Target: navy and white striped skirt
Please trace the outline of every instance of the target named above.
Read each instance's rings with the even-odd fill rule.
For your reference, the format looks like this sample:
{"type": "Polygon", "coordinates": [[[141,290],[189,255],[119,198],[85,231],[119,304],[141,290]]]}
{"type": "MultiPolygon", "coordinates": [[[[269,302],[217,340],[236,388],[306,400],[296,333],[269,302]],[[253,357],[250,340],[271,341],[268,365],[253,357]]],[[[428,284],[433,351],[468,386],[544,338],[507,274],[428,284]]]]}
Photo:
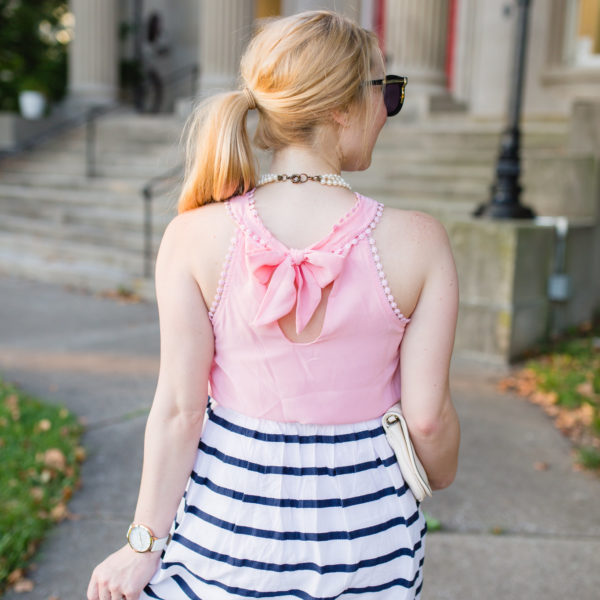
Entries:
{"type": "Polygon", "coordinates": [[[172,529],[172,539],[162,556],[160,566],[140,598],[222,600],[249,598],[271,598],[279,600],[319,600],[361,598],[368,600],[419,599],[422,587],[426,524],[421,508],[403,479],[379,418],[348,424],[309,424],[253,418],[217,404],[210,400],[193,472],[172,529]]]}

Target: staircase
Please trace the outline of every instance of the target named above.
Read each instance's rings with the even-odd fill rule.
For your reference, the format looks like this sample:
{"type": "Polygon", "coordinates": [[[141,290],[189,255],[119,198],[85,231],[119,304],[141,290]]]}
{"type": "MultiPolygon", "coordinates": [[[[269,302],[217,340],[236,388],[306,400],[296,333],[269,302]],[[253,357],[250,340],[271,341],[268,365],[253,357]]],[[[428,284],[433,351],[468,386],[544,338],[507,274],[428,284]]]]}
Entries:
{"type": "MultiPolygon", "coordinates": [[[[184,123],[178,118],[117,114],[99,119],[97,126],[97,177],[85,177],[85,132],[82,128],[50,143],[34,152],[0,163],[0,272],[46,281],[50,281],[94,291],[117,291],[123,294],[133,292],[146,296],[153,295],[153,282],[144,276],[144,203],[141,193],[142,186],[152,177],[163,173],[181,161],[177,143],[184,123]]],[[[152,208],[153,255],[156,251],[165,226],[176,213],[176,182],[171,182],[172,194],[155,197],[152,208]]]]}
{"type": "MultiPolygon", "coordinates": [[[[97,128],[97,178],[85,177],[85,133],[83,128],[26,155],[0,163],[0,272],[79,287],[93,291],[134,292],[146,297],[154,295],[152,278],[144,278],[144,205],[140,189],[150,178],[163,173],[180,162],[179,138],[183,127],[183,119],[175,117],[114,114],[100,119],[97,128]]],[[[366,172],[343,174],[354,188],[389,205],[428,212],[441,219],[468,215],[482,202],[488,202],[502,123],[475,123],[461,114],[446,113],[421,123],[407,123],[391,119],[383,129],[375,149],[371,168],[366,172]]],[[[525,123],[522,133],[523,187],[522,202],[550,215],[553,202],[562,200],[562,190],[542,185],[557,161],[565,157],[567,122],[525,123]]],[[[156,252],[164,227],[175,215],[179,182],[171,181],[169,193],[157,196],[153,203],[152,228],[152,257],[156,252]]],[[[265,155],[260,159],[266,169],[265,155]]]]}
{"type": "MultiPolygon", "coordinates": [[[[475,122],[462,115],[452,115],[448,113],[421,123],[406,123],[390,120],[383,129],[374,150],[371,168],[364,172],[344,175],[355,188],[378,199],[388,205],[427,212],[439,218],[468,216],[481,203],[490,200],[490,188],[495,176],[495,166],[503,124],[499,122],[475,122]]],[[[558,206],[564,207],[563,190],[545,183],[556,168],[556,163],[567,159],[565,149],[568,133],[568,121],[524,123],[521,132],[521,203],[532,207],[540,214],[553,214],[558,206]]]]}

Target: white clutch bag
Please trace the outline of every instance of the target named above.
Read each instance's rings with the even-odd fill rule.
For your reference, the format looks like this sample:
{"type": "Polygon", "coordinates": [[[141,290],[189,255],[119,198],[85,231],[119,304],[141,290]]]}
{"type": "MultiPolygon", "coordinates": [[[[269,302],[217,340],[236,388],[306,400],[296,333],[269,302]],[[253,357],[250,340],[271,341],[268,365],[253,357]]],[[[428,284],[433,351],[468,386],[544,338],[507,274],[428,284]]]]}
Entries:
{"type": "Polygon", "coordinates": [[[395,453],[403,478],[412,491],[416,499],[420,502],[427,496],[432,496],[432,491],[424,468],[414,450],[409,434],[408,428],[402,413],[400,400],[390,407],[382,417],[382,423],[388,440],[395,453]]]}

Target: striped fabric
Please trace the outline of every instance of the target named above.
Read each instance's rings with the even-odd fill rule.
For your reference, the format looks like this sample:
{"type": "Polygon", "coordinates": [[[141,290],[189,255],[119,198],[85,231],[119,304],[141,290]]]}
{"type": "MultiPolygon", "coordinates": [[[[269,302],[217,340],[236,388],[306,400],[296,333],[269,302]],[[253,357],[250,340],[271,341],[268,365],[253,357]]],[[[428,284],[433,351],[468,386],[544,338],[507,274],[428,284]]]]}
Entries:
{"type": "Polygon", "coordinates": [[[254,598],[317,600],[361,598],[368,600],[400,600],[420,598],[423,579],[426,527],[421,507],[405,484],[379,418],[344,424],[315,424],[257,419],[217,404],[211,398],[194,468],[172,529],[173,538],[163,554],[160,566],[140,598],[223,600],[254,598]]]}

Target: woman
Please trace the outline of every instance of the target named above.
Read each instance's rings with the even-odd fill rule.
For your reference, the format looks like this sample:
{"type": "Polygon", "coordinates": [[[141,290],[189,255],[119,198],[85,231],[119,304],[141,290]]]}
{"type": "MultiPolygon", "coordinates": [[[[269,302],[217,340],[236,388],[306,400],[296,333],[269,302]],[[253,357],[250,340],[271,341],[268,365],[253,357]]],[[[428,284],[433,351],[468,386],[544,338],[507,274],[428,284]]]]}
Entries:
{"type": "Polygon", "coordinates": [[[414,444],[435,490],[447,487],[456,475],[460,425],[449,394],[448,373],[456,323],[458,299],[456,269],[443,225],[424,213],[382,207],[381,203],[351,191],[338,173],[368,168],[374,144],[387,116],[397,113],[403,99],[402,78],[384,77],[383,61],[374,35],[336,13],[316,11],[270,21],[255,35],[241,61],[242,89],[214,97],[198,108],[190,128],[186,172],[177,215],[166,228],[157,257],[156,287],[160,321],[161,359],[157,389],[147,424],[140,495],[127,544],[95,568],[87,591],[89,600],[208,598],[419,598],[422,588],[426,525],[419,503],[405,483],[382,427],[381,416],[400,396],[414,444]],[[271,174],[258,179],[245,124],[248,110],[258,109],[257,144],[272,151],[271,174]]]}

